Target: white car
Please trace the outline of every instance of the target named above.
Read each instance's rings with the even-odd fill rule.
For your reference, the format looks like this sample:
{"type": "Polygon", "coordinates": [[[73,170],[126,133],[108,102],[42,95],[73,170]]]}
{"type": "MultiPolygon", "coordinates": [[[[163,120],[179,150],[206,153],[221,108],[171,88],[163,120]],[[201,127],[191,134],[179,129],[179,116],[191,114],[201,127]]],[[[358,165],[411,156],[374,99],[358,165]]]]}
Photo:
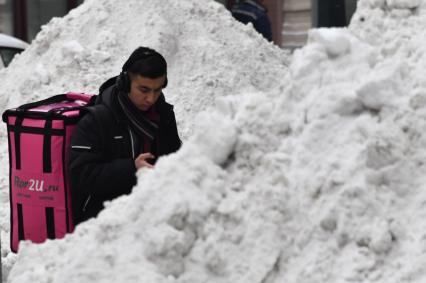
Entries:
{"type": "Polygon", "coordinates": [[[21,40],[14,37],[3,34],[0,33],[0,69],[8,66],[9,64],[12,60],[15,55],[23,51],[28,45],[27,43],[21,40]]]}

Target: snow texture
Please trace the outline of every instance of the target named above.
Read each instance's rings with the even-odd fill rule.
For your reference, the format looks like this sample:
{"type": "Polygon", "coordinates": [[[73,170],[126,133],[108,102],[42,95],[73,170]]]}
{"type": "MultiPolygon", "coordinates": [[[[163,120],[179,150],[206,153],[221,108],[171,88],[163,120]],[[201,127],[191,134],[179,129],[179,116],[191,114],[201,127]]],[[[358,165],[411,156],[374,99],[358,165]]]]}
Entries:
{"type": "MultiPolygon", "coordinates": [[[[174,104],[179,127],[185,142],[180,152],[160,159],[154,170],[138,171],[138,183],[131,194],[110,202],[99,216],[77,227],[76,232],[62,240],[48,241],[43,245],[23,244],[17,258],[8,251],[7,209],[1,210],[3,266],[10,282],[242,282],[259,283],[376,282],[381,283],[426,282],[426,173],[426,83],[424,79],[426,34],[421,32],[426,24],[426,1],[360,0],[349,29],[320,29],[310,31],[308,45],[295,51],[290,63],[286,52],[268,43],[250,27],[235,22],[224,8],[210,0],[129,0],[118,6],[114,0],[94,0],[86,2],[62,19],[54,19],[46,26],[27,50],[0,74],[2,107],[14,106],[59,92],[75,89],[93,93],[103,80],[118,73],[121,65],[131,51],[139,45],[148,45],[165,54],[170,66],[170,84],[166,91],[167,98],[174,104]]],[[[1,167],[0,183],[7,188],[7,161],[1,167]]],[[[8,160],[4,131],[0,147],[3,160],[8,160]]],[[[7,189],[0,194],[7,207],[7,189]]]]}

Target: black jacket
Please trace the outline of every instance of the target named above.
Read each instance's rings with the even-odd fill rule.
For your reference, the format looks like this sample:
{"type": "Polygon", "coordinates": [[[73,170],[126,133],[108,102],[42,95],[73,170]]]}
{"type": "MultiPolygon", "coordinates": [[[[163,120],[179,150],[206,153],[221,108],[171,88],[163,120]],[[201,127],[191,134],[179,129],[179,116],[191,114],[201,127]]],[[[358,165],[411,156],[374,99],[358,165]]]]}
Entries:
{"type": "MultiPolygon", "coordinates": [[[[73,133],[68,163],[70,180],[72,189],[73,217],[76,224],[97,215],[103,208],[104,202],[125,194],[129,194],[136,183],[136,169],[134,161],[140,152],[134,147],[135,134],[129,126],[122,109],[118,102],[114,77],[102,85],[96,103],[80,121],[73,133]]],[[[178,134],[173,106],[167,103],[162,95],[157,101],[155,106],[160,117],[159,132],[159,142],[157,150],[157,157],[177,151],[181,144],[178,134]]]]}
{"type": "Polygon", "coordinates": [[[272,31],[270,22],[267,13],[267,9],[256,0],[246,0],[234,6],[231,11],[232,14],[235,19],[245,24],[252,23],[256,31],[263,35],[268,41],[272,41],[272,31]]]}

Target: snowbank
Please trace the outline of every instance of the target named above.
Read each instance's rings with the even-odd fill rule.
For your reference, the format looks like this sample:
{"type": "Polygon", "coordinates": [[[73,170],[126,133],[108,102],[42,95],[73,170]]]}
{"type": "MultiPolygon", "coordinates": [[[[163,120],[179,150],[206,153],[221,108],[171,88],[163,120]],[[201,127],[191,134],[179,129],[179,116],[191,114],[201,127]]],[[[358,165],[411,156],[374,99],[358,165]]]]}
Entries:
{"type": "MultiPolygon", "coordinates": [[[[70,90],[94,92],[103,81],[119,72],[124,61],[135,47],[145,45],[155,48],[164,54],[170,65],[169,76],[169,86],[165,91],[168,100],[175,104],[175,110],[181,135],[186,141],[192,134],[195,122],[203,118],[196,118],[196,114],[212,105],[217,97],[223,97],[249,92],[268,91],[279,87],[282,79],[288,74],[285,64],[288,60],[285,52],[267,42],[251,28],[235,22],[227,11],[220,5],[212,1],[138,1],[134,0],[117,5],[116,1],[88,1],[62,19],[53,19],[36,38],[28,50],[13,62],[8,69],[0,73],[0,81],[4,82],[0,94],[2,109],[70,90]],[[275,75],[269,76],[272,71],[275,75]]],[[[227,136],[231,128],[226,128],[223,133],[213,132],[199,136],[200,149],[199,153],[194,149],[189,150],[192,154],[205,154],[215,162],[226,159],[228,154],[219,149],[231,147],[227,136]],[[215,141],[219,136],[225,140],[215,141]],[[212,151],[211,146],[218,147],[212,151]]],[[[8,251],[8,201],[7,190],[2,190],[1,225],[3,229],[2,255],[6,273],[16,260],[8,251]]],[[[7,161],[1,166],[0,182],[3,188],[7,188],[7,161]]],[[[1,138],[0,155],[7,160],[6,136],[3,131],[1,138]]],[[[210,126],[207,130],[218,129],[222,119],[217,118],[218,122],[210,126]]],[[[208,114],[204,120],[211,121],[212,117],[208,114]]],[[[99,241],[91,241],[95,249],[99,241]]],[[[135,209],[141,209],[139,203],[135,209]]],[[[89,245],[86,241],[84,249],[89,245]]]]}
{"type": "MultiPolygon", "coordinates": [[[[234,22],[220,6],[208,1],[161,1],[162,6],[146,1],[128,0],[121,8],[107,0],[88,2],[65,18],[51,23],[31,47],[4,74],[10,89],[26,89],[25,83],[9,82],[25,64],[52,64],[45,70],[63,83],[71,81],[77,88],[85,87],[68,72],[56,72],[65,59],[71,71],[78,70],[80,79],[98,82],[117,72],[122,61],[138,42],[133,41],[138,37],[165,53],[172,66],[171,78],[175,78],[167,94],[176,105],[178,119],[186,140],[182,150],[159,161],[154,171],[139,171],[139,181],[132,194],[113,201],[97,218],[79,226],[74,234],[61,241],[50,241],[43,245],[24,245],[10,274],[9,282],[78,282],[371,282],[425,282],[426,210],[425,170],[426,86],[422,75],[426,62],[424,47],[426,35],[420,32],[426,23],[426,1],[361,0],[349,29],[323,29],[310,31],[308,46],[295,52],[289,70],[285,65],[285,54],[267,43],[249,29],[234,22]],[[111,58],[99,65],[88,64],[83,50],[109,52],[111,58]],[[129,32],[122,34],[125,19],[135,18],[151,28],[145,30],[129,25],[129,32]],[[45,58],[32,58],[45,39],[52,55],[45,58]],[[118,32],[116,40],[95,40],[101,26],[110,37],[118,32]],[[86,63],[76,66],[79,60],[60,57],[71,53],[80,54],[86,63]],[[81,34],[81,27],[94,31],[87,38],[81,34]],[[210,108],[215,98],[217,106],[210,108]]],[[[41,92],[61,85],[36,85],[41,92]]],[[[15,101],[36,96],[23,92],[15,101]]]]}

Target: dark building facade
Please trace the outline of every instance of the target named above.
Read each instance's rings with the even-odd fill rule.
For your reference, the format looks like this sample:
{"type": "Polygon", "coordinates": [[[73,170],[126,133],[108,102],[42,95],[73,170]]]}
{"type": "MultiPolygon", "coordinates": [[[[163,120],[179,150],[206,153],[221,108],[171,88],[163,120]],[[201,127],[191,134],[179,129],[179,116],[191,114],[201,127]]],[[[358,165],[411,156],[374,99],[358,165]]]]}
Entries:
{"type": "Polygon", "coordinates": [[[9,34],[28,42],[32,40],[40,30],[41,26],[49,22],[51,18],[64,16],[72,9],[76,7],[84,1],[82,0],[0,0],[0,33],[9,34]]]}
{"type": "MultiPolygon", "coordinates": [[[[340,27],[348,25],[357,5],[357,0],[263,0],[264,5],[267,7],[272,29],[274,43],[282,47],[292,49],[300,47],[305,44],[307,36],[307,32],[310,28],[319,27],[340,27]]],[[[242,0],[216,0],[229,8],[232,4],[242,0]]]]}
{"type": "MultiPolygon", "coordinates": [[[[321,27],[344,26],[348,24],[356,6],[357,0],[262,0],[268,10],[268,14],[271,24],[274,43],[285,48],[296,48],[302,46],[306,42],[307,30],[313,27],[321,27]]],[[[63,16],[83,2],[83,0],[0,0],[0,33],[12,35],[25,41],[30,42],[40,30],[42,25],[46,24],[53,17],[59,17],[63,16]]],[[[215,0],[225,5],[229,9],[232,5],[241,0],[215,0]]]]}

